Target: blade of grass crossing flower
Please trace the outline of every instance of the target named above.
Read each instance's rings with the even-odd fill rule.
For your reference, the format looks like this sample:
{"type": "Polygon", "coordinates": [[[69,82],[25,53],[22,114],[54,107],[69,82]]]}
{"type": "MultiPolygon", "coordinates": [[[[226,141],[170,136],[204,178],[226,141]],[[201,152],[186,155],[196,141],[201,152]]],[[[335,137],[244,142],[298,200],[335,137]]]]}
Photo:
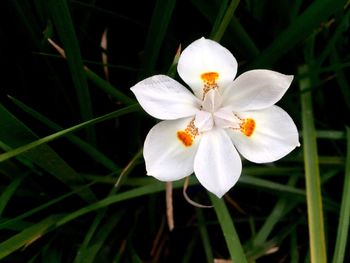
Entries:
{"type": "Polygon", "coordinates": [[[320,175],[317,150],[316,133],[314,125],[312,102],[312,97],[310,92],[311,88],[311,82],[307,75],[308,71],[308,66],[301,66],[299,69],[299,74],[305,74],[305,77],[300,79],[299,83],[301,92],[302,122],[303,142],[304,158],[307,202],[308,214],[309,237],[310,241],[310,254],[312,263],[323,263],[327,262],[325,240],[325,234],[324,229],[322,200],[320,180],[320,175]]]}
{"type": "Polygon", "coordinates": [[[275,39],[269,47],[264,50],[258,58],[254,61],[250,67],[258,68],[262,66],[262,65],[266,68],[267,65],[271,65],[275,62],[284,54],[294,47],[298,43],[312,34],[315,29],[319,27],[320,24],[337,11],[342,9],[347,0],[341,0],[337,1],[331,0],[325,0],[321,1],[316,1],[312,2],[306,10],[298,17],[294,21],[294,22],[279,35],[275,39]]]}
{"type": "MultiPolygon", "coordinates": [[[[26,152],[23,156],[33,163],[37,164],[41,168],[51,174],[64,183],[70,188],[74,189],[84,182],[83,178],[80,174],[76,173],[74,169],[70,166],[54,151],[47,145],[42,144],[35,148],[35,147],[30,151],[26,152]]],[[[22,148],[27,146],[30,141],[34,141],[39,138],[26,126],[14,116],[4,107],[0,103],[0,135],[1,141],[13,150],[8,151],[0,155],[0,159],[5,160],[7,155],[11,157],[17,156],[16,149],[13,149],[17,147],[22,148]]],[[[94,201],[95,197],[93,193],[90,189],[85,189],[77,193],[83,199],[88,202],[94,201]]]]}
{"type": "MultiPolygon", "coordinates": [[[[47,6],[53,22],[64,48],[72,78],[75,87],[81,115],[84,121],[91,119],[93,118],[90,94],[86,77],[84,71],[82,59],[79,45],[68,6],[66,0],[47,0],[47,6]]],[[[88,138],[90,142],[95,143],[95,132],[93,127],[88,127],[87,132],[88,138]]]]}
{"type": "Polygon", "coordinates": [[[50,135],[32,142],[7,152],[0,155],[0,162],[4,161],[30,150],[54,140],[66,135],[67,134],[81,129],[85,127],[110,119],[115,118],[120,116],[131,112],[135,112],[139,110],[139,105],[133,105],[113,112],[91,120],[82,123],[63,130],[50,135]]]}
{"type": "Polygon", "coordinates": [[[159,54],[160,49],[165,37],[173,12],[177,0],[157,0],[149,29],[148,35],[146,41],[144,50],[144,54],[145,54],[143,58],[141,76],[138,78],[142,79],[150,75],[153,71],[157,61],[159,54]]]}
{"type": "MultiPolygon", "coordinates": [[[[91,156],[92,160],[94,160],[98,162],[104,166],[111,171],[119,170],[119,167],[111,160],[105,155],[93,146],[85,141],[74,135],[68,134],[66,136],[67,139],[76,145],[87,154],[91,156]]],[[[33,109],[29,107],[20,101],[10,96],[8,97],[20,108],[28,114],[37,120],[54,130],[57,131],[63,130],[63,128],[57,124],[47,118],[33,109]]]]}
{"type": "Polygon", "coordinates": [[[201,208],[195,208],[198,221],[198,226],[204,251],[206,255],[207,262],[209,263],[214,262],[213,252],[212,251],[212,247],[210,243],[209,236],[206,226],[205,221],[205,219],[201,208]]]}
{"type": "Polygon", "coordinates": [[[227,28],[230,22],[239,3],[239,0],[232,0],[226,11],[224,16],[219,26],[217,31],[213,33],[212,39],[216,41],[220,41],[226,31],[227,28]]]}
{"type": "Polygon", "coordinates": [[[350,128],[346,126],[347,140],[347,154],[345,168],[345,173],[344,178],[342,198],[340,212],[336,241],[333,258],[332,263],[340,263],[344,262],[346,247],[348,240],[349,227],[350,217],[350,162],[350,128]]]}
{"type": "Polygon", "coordinates": [[[231,260],[234,262],[244,263],[248,263],[247,259],[235,228],[230,214],[223,199],[220,199],[213,195],[209,193],[209,196],[213,205],[219,222],[225,239],[228,250],[230,254],[231,260]]]}
{"type": "Polygon", "coordinates": [[[4,210],[12,196],[15,192],[20,184],[24,178],[24,175],[20,175],[22,176],[19,176],[13,180],[12,181],[6,188],[0,196],[0,219],[4,210]]]}
{"type": "Polygon", "coordinates": [[[24,246],[27,246],[34,242],[38,239],[42,237],[57,221],[61,216],[53,215],[41,221],[26,229],[5,241],[0,244],[0,259],[2,259],[13,252],[24,246]]]}

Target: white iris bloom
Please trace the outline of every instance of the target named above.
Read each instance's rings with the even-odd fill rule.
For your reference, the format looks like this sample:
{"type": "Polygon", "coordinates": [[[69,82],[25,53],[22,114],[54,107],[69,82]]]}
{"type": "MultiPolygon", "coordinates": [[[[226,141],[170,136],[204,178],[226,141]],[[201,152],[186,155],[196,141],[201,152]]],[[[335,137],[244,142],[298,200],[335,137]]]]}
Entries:
{"type": "Polygon", "coordinates": [[[147,174],[153,176],[162,181],[171,181],[178,180],[190,175],[194,172],[200,183],[209,191],[221,198],[238,181],[243,167],[238,152],[245,158],[252,162],[259,163],[273,162],[283,157],[292,151],[299,144],[297,128],[289,115],[279,107],[274,105],[286,92],[294,77],[268,70],[253,70],[245,72],[235,79],[237,71],[237,62],[233,55],[225,48],[216,42],[202,37],[190,44],[181,54],[177,67],[179,75],[188,86],[192,89],[193,93],[172,78],[164,75],[155,75],[140,82],[131,88],[142,108],[153,117],[163,120],[152,128],[145,139],[144,152],[147,174]]]}

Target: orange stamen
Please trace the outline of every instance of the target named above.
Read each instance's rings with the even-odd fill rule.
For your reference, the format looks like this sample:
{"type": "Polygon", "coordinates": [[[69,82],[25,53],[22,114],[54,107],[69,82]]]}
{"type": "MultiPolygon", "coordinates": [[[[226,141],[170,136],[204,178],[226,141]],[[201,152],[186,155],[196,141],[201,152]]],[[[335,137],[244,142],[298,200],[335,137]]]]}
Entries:
{"type": "Polygon", "coordinates": [[[210,85],[215,85],[216,81],[219,77],[219,74],[216,72],[206,72],[208,73],[204,73],[201,75],[201,79],[206,83],[210,85]]]}
{"type": "Polygon", "coordinates": [[[183,146],[190,147],[193,143],[193,136],[187,132],[185,131],[178,131],[177,134],[178,139],[185,145],[183,146]]]}
{"type": "Polygon", "coordinates": [[[255,129],[256,125],[254,120],[249,118],[248,119],[244,119],[242,123],[240,125],[240,131],[245,135],[249,137],[252,135],[255,129]]]}

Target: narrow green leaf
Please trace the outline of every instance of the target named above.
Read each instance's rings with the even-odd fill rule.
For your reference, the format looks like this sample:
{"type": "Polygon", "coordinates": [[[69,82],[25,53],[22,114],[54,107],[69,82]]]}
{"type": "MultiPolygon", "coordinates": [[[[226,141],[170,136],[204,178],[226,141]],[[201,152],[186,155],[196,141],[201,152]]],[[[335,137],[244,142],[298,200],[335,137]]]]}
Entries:
{"type": "Polygon", "coordinates": [[[289,27],[284,30],[280,35],[276,37],[270,46],[264,50],[261,54],[253,63],[250,67],[257,68],[262,66],[271,65],[275,62],[284,54],[294,47],[298,43],[303,40],[308,36],[324,21],[331,15],[337,11],[342,9],[347,0],[341,0],[337,1],[331,0],[326,0],[322,1],[315,1],[311,2],[310,6],[298,17],[291,23],[289,27]]]}
{"type": "MultiPolygon", "coordinates": [[[[26,152],[23,156],[57,178],[64,183],[71,189],[75,189],[84,182],[83,178],[54,151],[47,145],[42,144],[30,151],[26,152]]],[[[0,140],[10,148],[23,147],[25,148],[27,144],[38,139],[38,137],[26,126],[14,116],[4,107],[0,103],[0,140]]],[[[95,197],[93,193],[90,189],[84,189],[83,191],[76,193],[81,197],[88,202],[95,200],[95,197]]],[[[16,156],[16,150],[11,150],[0,155],[0,159],[10,153],[10,157],[16,156]]],[[[9,158],[4,158],[3,161],[9,158]]]]}
{"type": "Polygon", "coordinates": [[[231,21],[235,11],[240,1],[238,0],[232,0],[226,11],[224,16],[219,26],[217,31],[213,33],[212,39],[216,41],[220,41],[226,31],[227,28],[230,22],[231,21]]]}
{"type": "Polygon", "coordinates": [[[214,262],[214,258],[212,250],[212,246],[211,246],[208,232],[206,227],[205,220],[203,213],[201,208],[196,208],[196,213],[198,220],[198,226],[204,251],[206,255],[207,262],[210,263],[214,262]]]}
{"type": "Polygon", "coordinates": [[[316,135],[314,124],[311,90],[311,85],[310,80],[307,75],[308,73],[308,66],[303,66],[299,68],[299,74],[306,76],[300,79],[301,100],[302,112],[303,147],[304,153],[305,176],[306,184],[308,216],[310,247],[311,263],[327,263],[325,240],[325,236],[323,217],[322,198],[321,194],[320,175],[318,159],[316,135]]]}
{"type": "Polygon", "coordinates": [[[132,105],[136,103],[136,100],[133,99],[129,97],[122,92],[117,89],[105,80],[89,69],[85,67],[85,73],[89,80],[93,82],[96,86],[117,100],[125,104],[126,105],[132,105]]]}
{"type": "MultiPolygon", "coordinates": [[[[294,208],[298,202],[297,200],[290,200],[290,196],[286,196],[284,197],[282,196],[277,202],[272,211],[269,215],[256,235],[253,241],[254,246],[263,244],[267,239],[271,233],[274,227],[281,219],[286,213],[287,212],[294,208]]],[[[298,177],[296,176],[291,176],[288,183],[289,186],[293,186],[296,184],[298,177]]]]}
{"type": "Polygon", "coordinates": [[[54,140],[74,131],[76,131],[83,128],[109,119],[118,117],[131,112],[135,112],[139,110],[139,105],[133,105],[113,112],[91,120],[82,123],[71,127],[66,129],[37,140],[7,152],[0,155],[0,162],[1,162],[18,155],[30,150],[54,140]]]}
{"type": "MultiPolygon", "coordinates": [[[[105,155],[93,146],[76,136],[71,134],[66,134],[66,138],[76,145],[87,154],[90,155],[93,160],[100,163],[104,166],[111,171],[119,170],[119,167],[111,160],[105,155]]],[[[39,121],[52,129],[56,131],[60,131],[64,129],[57,124],[47,118],[43,115],[16,99],[10,96],[8,97],[20,108],[28,114],[39,121]]]]}
{"type": "Polygon", "coordinates": [[[24,176],[17,176],[6,188],[0,196],[0,218],[2,214],[2,213],[4,210],[11,197],[14,193],[24,178],[24,176]]]}
{"type": "MultiPolygon", "coordinates": [[[[334,72],[335,70],[335,75],[338,86],[343,96],[342,97],[343,101],[344,100],[347,107],[350,111],[350,95],[349,84],[347,80],[347,76],[344,72],[344,70],[340,67],[335,67],[334,72]]],[[[335,47],[334,49],[333,47],[330,58],[333,65],[334,63],[335,65],[340,64],[340,61],[338,53],[335,47]]]]}
{"type": "MultiPolygon", "coordinates": [[[[99,227],[107,211],[107,207],[104,208],[99,210],[97,214],[89,228],[86,234],[83,242],[75,258],[74,262],[77,263],[82,262],[83,259],[87,257],[91,257],[86,255],[89,251],[87,248],[89,245],[92,238],[95,233],[95,232],[99,227]]],[[[125,180],[130,172],[135,168],[136,162],[142,155],[142,149],[140,149],[136,154],[121,172],[117,181],[112,188],[113,189],[109,192],[108,196],[111,196],[115,194],[121,185],[121,182],[125,180]]]]}
{"type": "Polygon", "coordinates": [[[24,246],[27,246],[34,242],[42,236],[48,231],[50,227],[52,227],[61,216],[53,215],[39,222],[17,234],[4,242],[0,243],[0,259],[2,259],[13,252],[24,246]]]}
{"type": "Polygon", "coordinates": [[[88,188],[94,184],[92,183],[91,183],[84,186],[80,187],[73,191],[67,193],[45,203],[20,215],[16,217],[13,218],[0,220],[0,230],[3,229],[17,229],[17,225],[19,225],[23,228],[22,226],[27,227],[28,227],[28,225],[22,221],[23,219],[33,215],[47,208],[49,208],[55,205],[69,197],[80,192],[81,191],[88,188]]]}
{"type": "Polygon", "coordinates": [[[338,228],[336,241],[333,258],[332,263],[340,263],[344,262],[346,247],[348,236],[349,231],[350,213],[350,128],[346,126],[347,140],[347,153],[344,178],[342,198],[340,212],[338,228]]]}
{"type": "Polygon", "coordinates": [[[334,33],[333,34],[328,40],[325,47],[324,47],[322,52],[319,57],[318,55],[317,61],[317,63],[320,67],[323,64],[324,60],[328,57],[331,52],[336,52],[335,48],[334,48],[336,43],[338,40],[347,29],[349,21],[350,13],[350,12],[345,12],[345,13],[341,20],[337,26],[334,33]]]}
{"type": "Polygon", "coordinates": [[[244,263],[248,263],[247,259],[235,228],[232,219],[226,206],[223,199],[218,198],[212,194],[209,194],[211,201],[213,205],[219,222],[225,239],[228,250],[230,254],[231,260],[234,262],[244,263]]]}
{"type": "Polygon", "coordinates": [[[153,72],[157,59],[159,55],[160,49],[165,37],[173,12],[175,6],[176,0],[157,0],[153,14],[146,41],[145,46],[141,75],[140,77],[141,79],[149,75],[153,72]]]}
{"type": "MultiPolygon", "coordinates": [[[[54,25],[57,31],[59,37],[62,42],[63,48],[65,51],[72,79],[75,87],[81,115],[84,121],[85,121],[93,118],[91,100],[86,77],[84,71],[82,59],[79,45],[70,13],[66,0],[48,0],[46,3],[54,25]]],[[[95,142],[95,135],[93,127],[89,127],[87,130],[89,139],[90,142],[95,142]]]]}
{"type": "Polygon", "coordinates": [[[210,34],[210,38],[213,39],[213,37],[216,33],[217,32],[219,27],[222,22],[224,16],[227,9],[228,4],[228,0],[224,0],[219,2],[218,3],[219,6],[215,20],[213,24],[212,29],[210,34]]]}
{"type": "Polygon", "coordinates": [[[98,231],[90,243],[84,250],[79,250],[82,254],[79,258],[74,261],[76,263],[81,262],[86,263],[90,263],[98,261],[99,260],[95,260],[98,253],[102,247],[105,242],[107,238],[111,233],[111,232],[116,226],[121,219],[124,214],[123,212],[119,212],[111,215],[104,224],[99,227],[98,231]]]}

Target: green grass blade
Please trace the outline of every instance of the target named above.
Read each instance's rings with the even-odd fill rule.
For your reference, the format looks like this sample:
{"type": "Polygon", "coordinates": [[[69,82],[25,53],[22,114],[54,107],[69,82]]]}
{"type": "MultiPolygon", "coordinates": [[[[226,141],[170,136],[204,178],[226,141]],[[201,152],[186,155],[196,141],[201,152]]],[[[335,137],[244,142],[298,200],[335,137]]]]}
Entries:
{"type": "MultiPolygon", "coordinates": [[[[342,97],[345,102],[345,103],[347,107],[349,111],[350,109],[350,96],[349,83],[348,83],[346,74],[345,74],[343,69],[339,67],[336,67],[334,71],[335,71],[336,81],[337,79],[338,86],[343,96],[342,97]]],[[[334,48],[331,53],[330,59],[331,59],[332,64],[336,64],[334,65],[340,64],[340,61],[338,53],[336,49],[334,48]]]]}
{"type": "Polygon", "coordinates": [[[80,262],[85,263],[90,263],[98,261],[99,260],[95,260],[98,253],[102,247],[107,238],[111,233],[111,232],[116,226],[121,219],[124,214],[123,212],[119,213],[115,213],[110,216],[104,224],[100,226],[98,231],[95,236],[91,241],[91,244],[82,251],[83,257],[80,257],[80,261],[79,259],[74,261],[76,263],[80,262]]]}
{"type": "MultiPolygon", "coordinates": [[[[288,211],[289,211],[295,207],[298,202],[296,201],[298,200],[290,200],[290,196],[286,196],[284,197],[282,196],[277,202],[271,213],[269,215],[260,229],[257,233],[254,238],[253,243],[254,246],[263,244],[271,233],[274,227],[281,219],[286,213],[288,211]]],[[[296,183],[298,178],[297,176],[292,176],[289,181],[288,185],[293,187],[296,183]]]]}
{"type": "Polygon", "coordinates": [[[342,9],[347,0],[341,0],[337,1],[331,0],[325,0],[323,1],[313,1],[307,9],[298,17],[290,25],[287,29],[283,31],[280,35],[276,37],[272,44],[266,49],[265,49],[257,59],[251,66],[252,67],[257,68],[268,65],[271,65],[275,62],[284,54],[294,47],[298,43],[303,40],[307,37],[324,21],[331,15],[337,11],[342,9]]]}
{"type": "MultiPolygon", "coordinates": [[[[75,263],[82,262],[83,259],[87,257],[86,253],[90,251],[86,248],[88,247],[93,236],[95,232],[99,227],[102,220],[104,218],[107,211],[107,207],[104,208],[99,210],[97,214],[89,228],[86,234],[83,242],[76,256],[74,261],[75,263]]],[[[142,149],[140,149],[136,154],[121,172],[117,181],[110,192],[109,192],[108,196],[110,196],[114,195],[119,188],[121,184],[121,182],[125,180],[128,175],[134,168],[138,159],[142,156],[142,149]]]]}
{"type": "MultiPolygon", "coordinates": [[[[88,155],[90,155],[92,159],[101,164],[111,171],[119,170],[118,166],[104,154],[90,144],[76,136],[71,134],[67,134],[66,137],[67,139],[76,145],[88,155]]],[[[33,109],[29,107],[20,101],[10,96],[8,97],[20,108],[28,114],[42,123],[54,130],[59,131],[63,130],[63,128],[57,124],[47,118],[33,109]]]]}
{"type": "Polygon", "coordinates": [[[61,216],[54,215],[47,218],[43,220],[24,230],[16,235],[1,243],[0,244],[0,259],[4,258],[13,252],[24,246],[27,246],[34,242],[46,233],[57,221],[61,216]]]}
{"type": "Polygon", "coordinates": [[[235,11],[240,1],[238,0],[232,0],[229,6],[226,11],[224,16],[219,26],[217,31],[213,33],[212,39],[216,41],[220,41],[226,31],[227,28],[230,22],[231,21],[235,11]]]}
{"type": "Polygon", "coordinates": [[[145,45],[143,61],[141,67],[142,69],[140,78],[141,79],[150,75],[153,71],[155,67],[157,59],[159,55],[160,49],[166,35],[167,31],[173,12],[175,6],[176,0],[157,0],[150,25],[148,34],[145,45]]]}
{"type": "Polygon", "coordinates": [[[242,263],[248,263],[247,259],[237,233],[234,226],[233,221],[225,204],[223,199],[220,199],[213,195],[209,194],[211,201],[213,205],[225,239],[230,256],[232,261],[242,263]]]}
{"type": "Polygon", "coordinates": [[[350,128],[346,126],[347,140],[347,153],[345,169],[345,174],[344,178],[342,198],[340,212],[338,228],[336,241],[333,258],[332,263],[340,263],[344,262],[347,240],[349,231],[350,213],[350,154],[350,128]]]}
{"type": "Polygon", "coordinates": [[[212,246],[211,246],[208,232],[206,227],[205,220],[202,209],[200,208],[196,208],[196,213],[198,220],[198,226],[204,251],[206,255],[207,262],[210,263],[214,262],[214,258],[212,250],[212,246]]]}
{"type": "Polygon", "coordinates": [[[24,178],[24,176],[19,176],[13,180],[3,192],[0,196],[0,219],[2,214],[8,202],[17,189],[20,184],[24,178]]]}
{"type": "Polygon", "coordinates": [[[89,69],[85,67],[85,73],[88,79],[92,82],[99,88],[103,91],[108,94],[114,98],[118,101],[121,102],[126,105],[132,105],[136,103],[136,100],[133,99],[129,97],[122,92],[117,89],[105,80],[89,69]]]}
{"type": "MultiPolygon", "coordinates": [[[[71,189],[75,189],[84,182],[82,176],[75,172],[75,170],[70,166],[54,151],[47,145],[42,144],[25,153],[23,156],[57,178],[64,183],[71,189]]],[[[0,140],[10,148],[22,147],[33,141],[37,140],[38,138],[32,131],[14,116],[4,107],[0,103],[0,140]]],[[[88,202],[94,201],[95,197],[91,190],[87,189],[77,193],[78,195],[88,202]]],[[[0,155],[0,157],[9,153],[13,152],[17,150],[11,150],[0,155]]],[[[11,156],[11,157],[16,156],[16,154],[11,156]]]]}
{"type": "Polygon", "coordinates": [[[213,37],[216,33],[218,30],[224,16],[227,9],[228,4],[228,0],[223,0],[222,2],[221,0],[219,6],[215,21],[213,24],[211,33],[210,34],[210,38],[213,39],[214,39],[213,37]]]}
{"type": "Polygon", "coordinates": [[[0,162],[4,161],[30,150],[54,140],[66,135],[67,134],[78,130],[83,128],[109,119],[118,117],[131,112],[135,112],[139,110],[139,105],[133,105],[113,112],[91,120],[82,123],[71,127],[66,129],[37,140],[7,152],[0,155],[0,162]]]}
{"type": "Polygon", "coordinates": [[[320,175],[318,159],[316,135],[313,113],[311,89],[311,85],[310,80],[307,76],[308,70],[308,66],[303,66],[299,68],[299,74],[304,75],[305,73],[305,77],[300,79],[301,100],[302,112],[303,147],[304,153],[305,177],[306,185],[308,216],[311,263],[327,263],[323,215],[322,200],[320,180],[320,175]]]}
{"type": "MultiPolygon", "coordinates": [[[[84,71],[82,59],[79,45],[68,6],[66,0],[47,0],[47,6],[54,25],[64,48],[72,78],[75,87],[81,115],[84,121],[91,119],[93,118],[91,100],[86,77],[84,71]]],[[[89,127],[87,130],[90,142],[95,142],[95,136],[93,127],[89,127]]]]}
{"type": "Polygon", "coordinates": [[[20,215],[16,217],[8,219],[2,220],[0,220],[0,230],[3,229],[13,229],[17,224],[18,226],[18,222],[23,222],[22,219],[26,218],[55,205],[67,198],[70,197],[75,194],[84,189],[86,189],[93,185],[93,183],[91,183],[72,191],[67,193],[45,203],[20,215]]]}
{"type": "Polygon", "coordinates": [[[347,29],[348,24],[349,22],[350,12],[346,12],[337,26],[333,35],[327,42],[327,44],[320,55],[317,59],[317,63],[320,67],[322,65],[324,61],[329,55],[332,51],[335,52],[336,52],[335,45],[338,40],[347,29]]]}

